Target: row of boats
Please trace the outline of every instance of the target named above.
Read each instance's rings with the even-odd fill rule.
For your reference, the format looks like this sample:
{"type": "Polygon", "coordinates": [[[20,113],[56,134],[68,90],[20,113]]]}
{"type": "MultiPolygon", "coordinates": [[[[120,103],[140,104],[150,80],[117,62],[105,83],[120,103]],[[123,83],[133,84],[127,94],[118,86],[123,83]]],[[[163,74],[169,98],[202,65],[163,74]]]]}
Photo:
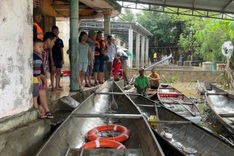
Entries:
{"type": "MultiPolygon", "coordinates": [[[[209,155],[216,156],[221,155],[230,156],[234,154],[234,146],[228,142],[224,140],[196,124],[201,120],[201,116],[197,107],[192,101],[176,89],[166,85],[159,88],[156,94],[146,98],[138,94],[130,93],[124,93],[121,81],[117,83],[113,81],[107,81],[102,85],[91,95],[74,110],[49,138],[36,155],[39,156],[51,155],[60,156],[99,156],[97,155],[106,156],[137,156],[186,155],[209,155]]],[[[217,92],[222,101],[224,97],[230,97],[222,91],[218,90],[211,84],[207,93],[207,98],[209,98],[211,103],[215,103],[217,99],[213,98],[217,92]]],[[[226,117],[228,125],[231,121],[232,113],[227,114],[223,111],[218,113],[220,117],[226,117]]]]}

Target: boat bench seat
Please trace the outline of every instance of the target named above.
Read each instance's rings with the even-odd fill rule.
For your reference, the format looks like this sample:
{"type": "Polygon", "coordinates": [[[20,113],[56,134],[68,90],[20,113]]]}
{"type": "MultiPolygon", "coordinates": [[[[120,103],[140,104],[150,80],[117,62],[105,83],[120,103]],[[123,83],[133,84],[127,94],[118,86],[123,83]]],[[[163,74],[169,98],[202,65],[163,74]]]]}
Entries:
{"type": "Polygon", "coordinates": [[[109,149],[105,148],[91,149],[77,149],[73,148],[75,149],[71,149],[68,151],[68,155],[84,156],[97,155],[110,155],[108,154],[112,155],[125,156],[127,155],[142,156],[142,152],[141,149],[109,149]]]}

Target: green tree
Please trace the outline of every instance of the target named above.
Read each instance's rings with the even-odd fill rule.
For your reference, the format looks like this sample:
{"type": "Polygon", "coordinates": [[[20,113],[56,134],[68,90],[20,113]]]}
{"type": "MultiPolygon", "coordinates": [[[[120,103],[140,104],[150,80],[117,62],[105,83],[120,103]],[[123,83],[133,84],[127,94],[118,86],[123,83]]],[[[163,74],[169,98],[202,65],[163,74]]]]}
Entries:
{"type": "MultiPolygon", "coordinates": [[[[203,30],[200,30],[196,32],[195,37],[197,41],[197,42],[201,46],[197,47],[196,52],[197,53],[201,54],[204,59],[210,61],[211,61],[214,63],[221,62],[225,62],[226,60],[226,58],[222,55],[221,50],[222,45],[225,41],[229,40],[233,42],[234,32],[234,28],[233,30],[234,23],[233,21],[225,20],[210,20],[207,24],[203,30]]],[[[233,56],[231,62],[233,62],[233,56]]]]}

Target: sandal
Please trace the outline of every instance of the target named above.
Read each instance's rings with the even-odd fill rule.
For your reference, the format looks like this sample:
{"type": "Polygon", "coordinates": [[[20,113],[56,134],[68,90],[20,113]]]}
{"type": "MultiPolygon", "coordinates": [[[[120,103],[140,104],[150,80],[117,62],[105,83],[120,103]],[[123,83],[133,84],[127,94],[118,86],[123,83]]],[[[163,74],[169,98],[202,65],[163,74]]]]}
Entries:
{"type": "Polygon", "coordinates": [[[45,115],[39,115],[39,119],[44,119],[48,117],[45,115]]]}
{"type": "Polygon", "coordinates": [[[45,116],[49,119],[51,119],[55,117],[50,113],[52,112],[46,112],[46,115],[45,116]]]}

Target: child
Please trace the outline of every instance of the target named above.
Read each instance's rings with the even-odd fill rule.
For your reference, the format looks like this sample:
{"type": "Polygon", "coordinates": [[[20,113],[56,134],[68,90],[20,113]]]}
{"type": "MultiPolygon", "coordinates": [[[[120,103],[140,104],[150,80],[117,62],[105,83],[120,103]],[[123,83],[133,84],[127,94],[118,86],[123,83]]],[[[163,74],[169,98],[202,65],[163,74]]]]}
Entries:
{"type": "Polygon", "coordinates": [[[113,62],[113,70],[114,80],[117,80],[118,78],[118,72],[120,71],[121,67],[120,54],[117,53],[117,54],[113,62]]]}
{"type": "Polygon", "coordinates": [[[48,116],[45,116],[45,112],[43,108],[39,106],[37,101],[39,93],[39,89],[42,88],[42,84],[45,80],[41,75],[42,61],[41,56],[42,58],[43,46],[43,42],[39,39],[35,39],[33,45],[33,78],[33,103],[35,108],[39,110],[39,117],[41,118],[45,118],[48,116]]]}

